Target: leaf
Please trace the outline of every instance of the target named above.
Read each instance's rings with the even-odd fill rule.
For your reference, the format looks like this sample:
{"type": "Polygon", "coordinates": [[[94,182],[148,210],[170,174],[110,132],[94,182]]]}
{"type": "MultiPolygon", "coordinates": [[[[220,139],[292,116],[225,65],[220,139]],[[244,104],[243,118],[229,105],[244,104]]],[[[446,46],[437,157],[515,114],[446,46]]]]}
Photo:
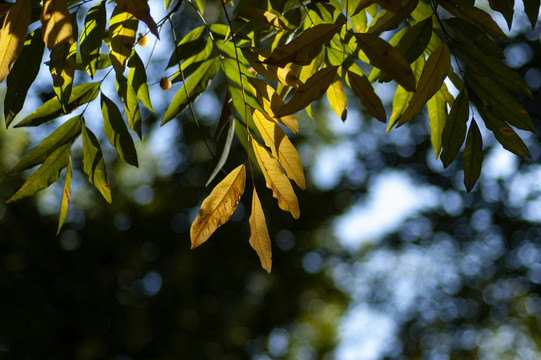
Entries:
{"type": "Polygon", "coordinates": [[[430,17],[416,24],[405,32],[396,46],[397,50],[404,55],[405,58],[410,64],[418,58],[426,49],[429,43],[432,33],[433,26],[432,25],[432,18],[430,17]]]}
{"type": "Polygon", "coordinates": [[[246,172],[244,163],[229,173],[212,191],[208,197],[202,203],[199,212],[190,228],[191,248],[193,249],[204,243],[213,233],[220,226],[227,222],[236,209],[239,201],[244,192],[246,172]]]}
{"type": "Polygon", "coordinates": [[[291,100],[282,107],[275,115],[277,117],[281,117],[292,114],[302,109],[316,100],[320,99],[325,93],[335,77],[338,69],[338,66],[329,66],[320,70],[313,75],[301,86],[297,89],[291,100]]]}
{"type": "MultiPolygon", "coordinates": [[[[96,64],[96,70],[99,70],[107,68],[111,66],[112,65],[110,56],[107,52],[107,54],[100,53],[98,57],[98,60],[96,64]]],[[[75,70],[76,70],[83,71],[81,70],[88,71],[83,63],[82,58],[80,54],[76,54],[76,61],[75,70]]]]}
{"type": "Polygon", "coordinates": [[[228,159],[231,146],[234,137],[235,131],[235,122],[233,118],[229,122],[227,133],[224,141],[223,142],[223,146],[221,147],[220,156],[214,168],[205,185],[208,186],[219,172],[220,172],[228,159]]]}
{"type": "Polygon", "coordinates": [[[285,86],[299,87],[302,83],[297,77],[289,65],[282,67],[266,64],[264,62],[266,58],[261,55],[258,48],[241,48],[242,52],[254,70],[269,80],[276,80],[285,86]]]}
{"type": "Polygon", "coordinates": [[[59,221],[57,231],[57,235],[58,235],[63,225],[66,218],[67,214],[68,207],[71,196],[71,188],[70,188],[72,177],[72,171],[71,158],[68,156],[67,170],[66,171],[62,197],[60,210],[59,221]]]}
{"type": "Polygon", "coordinates": [[[442,133],[448,116],[447,111],[447,102],[444,93],[445,90],[447,90],[444,83],[441,90],[436,93],[433,97],[429,99],[427,103],[428,115],[430,120],[431,140],[432,146],[435,154],[436,160],[441,152],[442,144],[442,133]]]}
{"type": "Polygon", "coordinates": [[[467,94],[463,89],[455,99],[444,127],[442,134],[442,152],[440,158],[445,168],[448,167],[455,158],[459,151],[464,141],[466,134],[466,126],[469,115],[469,99],[467,94]]]}
{"type": "Polygon", "coordinates": [[[398,127],[410,121],[416,115],[421,112],[422,109],[427,102],[442,86],[443,82],[451,68],[450,59],[450,53],[447,45],[444,43],[434,51],[427,60],[421,74],[417,87],[417,89],[409,103],[408,106],[400,118],[398,125],[398,127]]]}
{"type": "MultiPolygon", "coordinates": [[[[410,16],[411,12],[415,9],[418,3],[418,0],[408,0],[403,2],[405,3],[404,7],[400,6],[393,10],[389,10],[379,17],[372,22],[367,32],[378,35],[385,31],[396,29],[406,18],[410,16]]],[[[400,5],[400,0],[396,2],[400,5]]]]}
{"type": "Polygon", "coordinates": [[[254,186],[252,200],[252,211],[249,219],[251,236],[250,236],[249,243],[256,252],[260,260],[263,269],[270,273],[272,265],[272,253],[271,242],[267,227],[263,210],[255,188],[254,186]]]}
{"type": "Polygon", "coordinates": [[[151,32],[159,39],[159,35],[157,25],[151,16],[149,6],[146,0],[117,0],[117,6],[120,10],[131,14],[146,24],[151,32]]]}
{"type": "Polygon", "coordinates": [[[200,26],[192,30],[181,39],[173,51],[167,66],[167,68],[171,67],[176,65],[182,61],[196,55],[202,51],[205,46],[207,42],[207,34],[205,26],[200,26]]]}
{"type": "Polygon", "coordinates": [[[138,134],[139,138],[142,138],[142,122],[139,105],[136,93],[132,86],[129,85],[128,82],[124,76],[116,76],[117,83],[116,81],[117,92],[123,103],[127,118],[128,122],[129,128],[134,131],[138,134]]]}
{"type": "MultiPolygon", "coordinates": [[[[15,127],[32,126],[38,126],[63,114],[62,108],[58,98],[54,97],[47,101],[36,110],[28,116],[15,125],[15,127]]],[[[96,82],[92,82],[74,87],[69,101],[66,107],[66,114],[71,112],[80,105],[93,101],[98,95],[100,87],[100,83],[96,82]]]]}
{"type": "Polygon", "coordinates": [[[367,110],[370,115],[382,122],[386,123],[386,113],[381,100],[376,94],[372,86],[368,80],[365,75],[360,75],[350,71],[348,71],[347,76],[351,87],[356,96],[358,97],[362,104],[367,110]]]}
{"type": "Polygon", "coordinates": [[[335,75],[335,79],[330,85],[327,90],[326,95],[332,110],[340,117],[342,121],[345,121],[347,116],[347,99],[345,94],[341,83],[339,77],[335,75]]]}
{"type": "Polygon", "coordinates": [[[495,56],[503,60],[504,56],[503,52],[496,42],[489,38],[487,34],[474,25],[466,21],[459,18],[451,18],[444,20],[444,23],[450,25],[456,34],[465,42],[479,49],[484,54],[487,56],[495,56]]]}
{"type": "Polygon", "coordinates": [[[154,111],[151,103],[149,91],[149,87],[147,81],[147,77],[144,65],[137,53],[133,51],[132,55],[128,61],[129,72],[128,73],[128,86],[132,87],[136,93],[138,98],[150,111],[154,111]]]}
{"type": "Polygon", "coordinates": [[[4,102],[4,112],[7,128],[16,116],[22,109],[29,89],[36,78],[39,72],[43,56],[44,46],[41,35],[38,29],[29,35],[25,43],[20,56],[15,63],[11,71],[6,80],[7,86],[4,102]]]}
{"type": "MultiPolygon", "coordinates": [[[[402,87],[403,86],[398,85],[393,98],[393,108],[392,112],[390,116],[389,123],[387,128],[387,132],[389,132],[399,119],[406,109],[408,105],[414,94],[414,92],[409,92],[402,87]]],[[[414,76],[416,79],[420,78],[425,62],[424,56],[420,56],[412,65],[414,76]]]]}
{"type": "Polygon", "coordinates": [[[101,107],[104,124],[104,133],[111,143],[116,149],[121,159],[131,165],[138,167],[137,154],[133,140],[130,134],[119,110],[115,103],[102,93],[101,96],[101,107]]]}
{"type": "Polygon", "coordinates": [[[110,53],[111,61],[117,75],[118,76],[122,75],[124,71],[127,59],[131,54],[135,41],[138,24],[137,18],[129,12],[123,11],[117,5],[114,10],[109,23],[109,32],[111,36],[111,41],[110,43],[111,49],[110,53]]]}
{"type": "Polygon", "coordinates": [[[57,45],[65,41],[71,44],[73,42],[71,17],[70,16],[67,5],[66,0],[44,0],[40,19],[42,24],[42,31],[44,43],[49,49],[53,49],[57,45]]]}
{"type": "Polygon", "coordinates": [[[505,19],[507,23],[509,31],[510,29],[511,31],[512,21],[513,21],[514,9],[513,9],[515,1],[513,0],[492,0],[488,2],[490,3],[489,4],[492,9],[501,13],[505,19]]]}
{"type": "Polygon", "coordinates": [[[106,12],[105,1],[101,1],[95,4],[88,12],[85,18],[85,22],[84,27],[81,33],[80,42],[80,51],[83,64],[91,78],[93,78],[98,68],[98,64],[100,57],[100,51],[105,30],[106,22],[106,12]]]}
{"type": "Polygon", "coordinates": [[[468,193],[472,190],[480,175],[484,157],[483,148],[482,137],[478,127],[474,119],[472,119],[469,130],[467,135],[465,147],[463,155],[464,184],[468,193]]]}
{"type": "Polygon", "coordinates": [[[282,67],[291,62],[301,65],[309,65],[316,56],[321,52],[323,44],[329,42],[335,34],[339,31],[343,24],[341,22],[337,24],[318,24],[306,30],[293,40],[285,45],[281,45],[276,48],[264,63],[282,67]]]}
{"type": "MultiPolygon", "coordinates": [[[[198,52],[181,62],[180,68],[182,69],[185,78],[188,78],[193,72],[197,70],[200,65],[207,60],[212,59],[211,55],[214,56],[214,48],[213,41],[209,38],[207,38],[202,49],[198,52]]],[[[177,66],[177,70],[171,79],[172,83],[180,82],[184,80],[181,72],[178,68],[178,64],[172,64],[177,66]]],[[[233,60],[228,58],[223,58],[222,61],[229,60],[233,60]]],[[[178,55],[182,58],[184,56],[178,55]]]]}
{"type": "Polygon", "coordinates": [[[162,120],[162,126],[179,115],[187,108],[189,104],[194,102],[200,94],[205,91],[212,80],[218,72],[220,67],[220,60],[216,57],[202,63],[194,73],[188,78],[183,86],[176,93],[170,105],[167,109],[162,120]]]}
{"type": "Polygon", "coordinates": [[[64,111],[67,112],[66,108],[71,94],[75,69],[77,44],[66,41],[56,44],[51,51],[51,58],[49,64],[50,70],[53,80],[54,91],[59,99],[64,111]]]}
{"type": "Polygon", "coordinates": [[[415,78],[407,60],[403,56],[400,52],[390,45],[384,40],[373,34],[363,33],[365,34],[355,34],[358,45],[369,59],[371,64],[385,72],[390,76],[408,91],[415,91],[415,78]]]}
{"type": "Polygon", "coordinates": [[[77,116],[72,118],[61,125],[52,133],[43,140],[36,146],[23,155],[18,162],[9,172],[11,174],[18,173],[42,163],[46,160],[48,156],[58,148],[67,144],[72,144],[74,140],[78,137],[81,132],[81,116],[77,116]]]}
{"type": "Polygon", "coordinates": [[[538,20],[540,4],[540,0],[523,0],[524,8],[530,22],[532,29],[533,30],[534,30],[538,20]]]}
{"type": "Polygon", "coordinates": [[[278,161],[273,157],[271,153],[256,141],[252,138],[252,147],[261,170],[265,178],[267,188],[271,189],[274,197],[278,200],[278,205],[282,210],[290,212],[294,219],[298,219],[300,215],[300,211],[298,201],[290,182],[283,172],[278,161]]]}
{"type": "Polygon", "coordinates": [[[82,129],[83,151],[83,170],[88,176],[89,180],[99,191],[108,203],[112,202],[110,187],[108,181],[105,163],[99,142],[95,135],[83,124],[82,129]]]}
{"type": "Polygon", "coordinates": [[[286,19],[279,15],[266,10],[254,7],[242,7],[237,14],[237,18],[245,20],[255,26],[271,26],[280,29],[287,30],[291,30],[288,26],[288,22],[286,19]]]}
{"type": "Polygon", "coordinates": [[[303,191],[306,187],[303,167],[298,153],[294,146],[279,125],[277,125],[273,118],[267,114],[256,109],[253,109],[252,113],[254,122],[262,137],[265,143],[271,150],[273,156],[277,159],[289,178],[295,182],[303,191]]]}
{"type": "Polygon", "coordinates": [[[2,82],[7,76],[22,50],[25,42],[28,26],[30,22],[31,10],[31,0],[19,0],[13,4],[4,19],[2,27],[0,30],[0,82],[2,82]]]}

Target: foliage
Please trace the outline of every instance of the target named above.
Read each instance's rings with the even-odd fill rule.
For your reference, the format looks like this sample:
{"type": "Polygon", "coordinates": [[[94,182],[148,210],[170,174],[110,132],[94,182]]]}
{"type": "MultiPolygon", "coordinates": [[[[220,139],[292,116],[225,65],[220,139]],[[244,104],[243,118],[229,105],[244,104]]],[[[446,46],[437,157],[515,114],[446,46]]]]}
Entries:
{"type": "MultiPolygon", "coordinates": [[[[139,22],[143,22],[155,37],[184,5],[200,18],[202,25],[193,29],[174,46],[168,66],[179,68],[169,80],[182,83],[162,117],[162,126],[188,111],[197,124],[197,117],[192,105],[216,77],[226,79],[225,98],[215,137],[224,136],[228,138],[207,184],[221,171],[227,159],[234,131],[246,150],[246,159],[218,184],[203,203],[192,228],[192,248],[200,245],[233,214],[239,197],[244,193],[246,169],[251,177],[253,190],[250,242],[257,252],[264,268],[270,272],[271,262],[263,210],[255,190],[254,168],[260,170],[279,207],[296,219],[300,217],[300,208],[291,180],[301,189],[306,188],[300,158],[288,135],[300,131],[294,113],[304,109],[312,115],[311,105],[326,94],[331,107],[342,120],[347,121],[348,87],[369,115],[382,122],[387,122],[387,110],[377,93],[378,84],[394,80],[397,85],[388,122],[388,131],[412,121],[427,105],[433,151],[446,168],[455,159],[464,142],[464,184],[470,192],[480,175],[483,158],[482,134],[474,117],[478,114],[485,126],[506,149],[520,156],[530,157],[529,150],[513,128],[534,132],[534,127],[528,113],[513,95],[532,95],[520,76],[502,62],[502,53],[497,42],[507,37],[489,13],[468,0],[313,1],[307,2],[289,0],[258,2],[247,0],[232,4],[222,1],[223,21],[206,23],[204,1],[165,2],[166,8],[173,6],[165,18],[155,23],[146,0],[117,1],[109,6],[103,1],[92,2],[81,27],[76,15],[89,1],[45,0],[41,6],[35,0],[22,0],[3,9],[3,25],[0,31],[0,81],[7,77],[4,113],[8,127],[21,109],[36,72],[38,58],[46,46],[50,52],[48,64],[53,82],[54,96],[14,126],[39,126],[66,114],[77,114],[23,157],[12,172],[16,172],[41,164],[9,201],[31,195],[58,180],[63,169],[67,168],[60,224],[65,216],[70,196],[71,144],[82,135],[84,171],[108,203],[112,198],[104,159],[97,136],[85,125],[85,108],[100,95],[104,124],[104,133],[124,161],[137,167],[137,155],[129,129],[142,138],[142,115],[140,104],[152,111],[146,69],[135,48],[139,22]],[[103,94],[103,83],[113,74],[115,78],[117,93],[125,111],[122,115],[116,103],[103,94]],[[77,71],[85,71],[97,81],[77,84],[77,71]],[[40,21],[42,26],[27,35],[29,24],[40,21]]],[[[494,10],[501,13],[511,29],[514,1],[490,2],[494,10]]],[[[533,29],[538,15],[539,1],[525,1],[525,10],[533,29]]],[[[171,85],[160,81],[164,89],[171,85]]]]}

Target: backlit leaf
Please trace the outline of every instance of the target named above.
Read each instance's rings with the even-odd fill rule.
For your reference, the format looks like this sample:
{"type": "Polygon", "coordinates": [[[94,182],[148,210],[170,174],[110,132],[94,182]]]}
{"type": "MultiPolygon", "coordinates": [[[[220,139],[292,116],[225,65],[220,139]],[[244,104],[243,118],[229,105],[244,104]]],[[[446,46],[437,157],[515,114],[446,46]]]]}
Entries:
{"type": "Polygon", "coordinates": [[[218,146],[220,155],[213,170],[206,183],[205,186],[208,186],[219,172],[220,172],[228,159],[231,146],[232,142],[234,138],[235,130],[235,123],[234,119],[230,119],[228,129],[221,146],[218,146]]]}
{"type": "Polygon", "coordinates": [[[138,21],[136,17],[130,13],[122,10],[117,6],[114,10],[109,23],[109,32],[111,36],[111,40],[110,44],[111,48],[110,55],[112,64],[118,77],[124,72],[126,62],[132,51],[132,48],[135,42],[138,21]]]}
{"type": "Polygon", "coordinates": [[[326,95],[332,110],[340,117],[342,121],[345,121],[347,116],[347,99],[342,86],[340,79],[335,74],[335,79],[330,85],[327,90],[326,95]]]}
{"type": "Polygon", "coordinates": [[[0,30],[0,83],[6,78],[15,62],[19,56],[23,48],[27,33],[27,29],[30,22],[31,12],[31,0],[20,0],[13,4],[4,19],[2,27],[0,30]]]}
{"type": "Polygon", "coordinates": [[[386,122],[386,114],[385,109],[381,100],[377,95],[374,90],[367,78],[363,74],[362,76],[348,70],[347,76],[351,87],[355,94],[359,99],[361,103],[367,110],[370,115],[382,122],[386,122]]]}
{"type": "Polygon", "coordinates": [[[469,115],[469,99],[465,91],[463,89],[455,99],[448,117],[445,124],[442,134],[442,152],[440,158],[444,167],[448,167],[450,163],[454,160],[464,141],[466,134],[467,122],[469,115]]]}
{"type": "Polygon", "coordinates": [[[133,87],[129,85],[127,79],[123,76],[116,76],[116,84],[117,92],[123,103],[127,118],[128,122],[129,128],[134,131],[138,134],[139,138],[142,138],[142,122],[139,105],[136,92],[133,87]]]}
{"type": "MultiPolygon", "coordinates": [[[[387,128],[387,132],[389,132],[399,119],[406,109],[408,105],[414,94],[414,92],[409,92],[402,87],[403,86],[398,85],[393,98],[393,108],[392,112],[390,116],[389,123],[387,128]]],[[[412,65],[413,70],[415,79],[420,78],[425,62],[424,56],[420,56],[412,65]]]]}
{"type": "Polygon", "coordinates": [[[44,0],[42,10],[41,17],[43,40],[49,49],[53,49],[56,45],[66,41],[71,44],[73,42],[71,17],[70,16],[67,5],[66,0],[44,0]]]}
{"type": "Polygon", "coordinates": [[[472,119],[469,130],[467,135],[466,142],[463,154],[464,184],[468,193],[472,190],[480,175],[484,157],[483,148],[482,137],[478,127],[474,119],[472,119]]]}
{"type": "Polygon", "coordinates": [[[402,2],[406,5],[402,6],[395,9],[396,11],[389,10],[384,14],[373,21],[370,26],[367,32],[378,35],[385,31],[396,29],[411,13],[415,8],[417,6],[418,0],[409,0],[402,2]]]}
{"type": "Polygon", "coordinates": [[[147,81],[147,77],[144,65],[137,53],[138,52],[133,51],[132,55],[128,61],[129,72],[128,73],[128,86],[131,86],[134,90],[138,98],[150,111],[154,111],[151,103],[149,89],[147,81]]]}
{"type": "Polygon", "coordinates": [[[493,41],[486,33],[470,23],[460,18],[450,18],[443,21],[450,26],[458,36],[457,41],[460,38],[467,43],[476,47],[484,54],[487,56],[494,56],[500,58],[504,58],[503,52],[496,42],[493,41]]]}
{"type": "Polygon", "coordinates": [[[149,6],[146,0],[117,0],[117,7],[121,10],[129,13],[145,23],[153,34],[159,39],[159,35],[157,25],[151,16],[149,6]]]}
{"type": "MultiPolygon", "coordinates": [[[[428,114],[430,122],[431,140],[432,146],[435,154],[436,160],[441,152],[442,144],[442,133],[448,116],[447,111],[447,103],[446,98],[444,94],[444,90],[439,90],[433,97],[428,100],[427,104],[428,114]]],[[[445,84],[443,84],[442,89],[446,88],[445,84]]]]}
{"type": "Polygon", "coordinates": [[[501,13],[505,19],[507,23],[509,31],[510,29],[511,31],[512,21],[513,21],[514,9],[515,0],[492,0],[488,2],[492,9],[501,13]]]}
{"type": "Polygon", "coordinates": [[[278,80],[282,84],[286,86],[299,87],[302,83],[297,77],[288,64],[283,67],[279,67],[274,65],[265,64],[264,62],[266,58],[262,56],[257,48],[243,48],[242,51],[244,55],[254,70],[269,80],[278,80]]]}
{"type": "Polygon", "coordinates": [[[212,191],[206,199],[202,203],[199,212],[190,228],[191,248],[193,249],[204,243],[213,233],[220,226],[227,222],[236,209],[239,201],[244,192],[246,172],[244,163],[229,173],[212,191]]]}
{"type": "Polygon", "coordinates": [[[247,21],[253,25],[258,26],[270,26],[281,29],[286,30],[291,30],[288,26],[288,21],[280,15],[276,14],[264,9],[253,7],[242,7],[237,14],[237,19],[242,19],[247,21]]]}
{"type": "Polygon", "coordinates": [[[83,124],[82,128],[83,156],[83,170],[88,176],[89,181],[97,188],[107,202],[111,204],[111,192],[108,181],[105,163],[99,142],[95,135],[83,124]]]}
{"type": "Polygon", "coordinates": [[[98,67],[98,62],[100,58],[100,51],[105,30],[106,22],[106,12],[105,1],[100,1],[91,8],[86,15],[84,27],[81,33],[80,42],[80,51],[83,64],[89,75],[93,78],[98,67]]]}
{"type": "Polygon", "coordinates": [[[268,150],[252,138],[252,146],[258,163],[266,181],[267,188],[271,189],[274,197],[278,200],[278,205],[282,210],[290,212],[294,219],[298,219],[300,215],[300,211],[298,201],[290,182],[282,170],[278,161],[268,150]]]}
{"type": "Polygon", "coordinates": [[[65,41],[55,45],[51,51],[51,58],[49,64],[50,70],[53,80],[53,84],[54,90],[65,112],[67,112],[66,108],[71,94],[75,69],[77,45],[75,42],[71,43],[65,41]]]}
{"type": "Polygon", "coordinates": [[[405,32],[396,46],[396,49],[403,54],[408,63],[412,63],[414,61],[421,55],[422,55],[429,43],[432,32],[432,18],[430,17],[416,24],[405,32]]]}
{"type": "Polygon", "coordinates": [[[523,0],[524,8],[530,22],[533,31],[533,28],[534,30],[537,23],[537,22],[539,14],[540,4],[540,0],[523,0]]]}
{"type": "Polygon", "coordinates": [[[263,210],[255,188],[254,186],[252,200],[252,211],[249,219],[251,236],[250,236],[249,243],[256,252],[260,260],[263,269],[270,273],[272,265],[272,251],[271,242],[267,227],[263,210]]]}
{"type": "Polygon", "coordinates": [[[173,51],[167,66],[168,68],[176,65],[183,60],[187,59],[201,52],[206,45],[207,33],[205,26],[201,26],[192,30],[181,39],[173,51]]]}
{"type": "Polygon", "coordinates": [[[66,218],[67,214],[68,207],[71,196],[71,188],[72,170],[71,159],[68,155],[68,161],[67,168],[65,176],[63,192],[60,209],[59,221],[57,231],[57,235],[58,235],[63,225],[66,218]]]}

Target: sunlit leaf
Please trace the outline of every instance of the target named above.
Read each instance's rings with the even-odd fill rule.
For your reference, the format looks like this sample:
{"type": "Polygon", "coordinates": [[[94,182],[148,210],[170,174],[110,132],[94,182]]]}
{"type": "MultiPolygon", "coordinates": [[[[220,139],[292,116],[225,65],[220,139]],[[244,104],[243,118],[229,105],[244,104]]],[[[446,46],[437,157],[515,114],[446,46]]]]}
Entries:
{"type": "Polygon", "coordinates": [[[59,221],[57,229],[57,235],[58,235],[63,225],[66,218],[67,214],[68,207],[71,196],[71,190],[72,170],[71,159],[68,155],[68,160],[64,183],[63,192],[60,209],[59,221]]]}
{"type": "Polygon", "coordinates": [[[129,72],[128,73],[128,86],[132,87],[136,93],[137,97],[150,111],[154,111],[151,103],[149,89],[145,67],[143,63],[137,53],[133,51],[132,55],[128,61],[129,72]]]}
{"type": "MultiPolygon", "coordinates": [[[[203,48],[198,52],[182,61],[180,67],[183,73],[178,69],[178,64],[172,64],[177,66],[177,69],[175,73],[171,78],[171,82],[174,83],[183,81],[183,75],[186,79],[197,70],[202,64],[215,56],[214,51],[214,47],[213,42],[210,38],[206,38],[203,48]]],[[[225,58],[223,60],[231,60],[233,59],[225,58]]],[[[183,56],[179,55],[180,59],[183,56]]]]}
{"type": "MultiPolygon", "coordinates": [[[[112,65],[110,55],[108,54],[100,53],[98,57],[98,60],[96,64],[96,70],[99,70],[104,69],[112,65]]],[[[80,54],[76,54],[76,61],[75,70],[83,71],[87,71],[86,67],[83,63],[82,58],[80,54]]]]}
{"type": "Polygon", "coordinates": [[[23,48],[27,33],[27,29],[30,22],[31,10],[31,0],[20,0],[13,4],[4,19],[2,27],[0,30],[0,83],[6,78],[15,62],[19,56],[23,48]]]}
{"type": "Polygon", "coordinates": [[[95,135],[83,124],[82,128],[83,156],[83,170],[88,176],[89,181],[97,188],[107,202],[111,203],[112,199],[111,196],[111,192],[108,181],[105,163],[99,142],[95,135]]]}
{"type": "Polygon", "coordinates": [[[105,30],[106,22],[106,12],[105,1],[101,1],[95,4],[88,12],[85,18],[85,22],[80,39],[80,51],[83,64],[89,75],[93,78],[98,68],[98,64],[100,57],[100,51],[105,30]]]}
{"type": "Polygon", "coordinates": [[[263,269],[270,273],[272,265],[272,251],[270,238],[266,224],[265,217],[260,201],[254,186],[252,200],[252,211],[249,219],[251,236],[250,236],[249,243],[256,252],[260,260],[263,269]]]}
{"type": "Polygon", "coordinates": [[[176,65],[183,60],[187,59],[201,52],[205,46],[207,41],[207,30],[204,26],[200,26],[192,30],[181,39],[173,50],[169,61],[167,67],[175,66],[176,65]]]}
{"type": "Polygon", "coordinates": [[[335,79],[329,86],[326,93],[328,100],[332,110],[340,117],[342,121],[345,121],[347,116],[347,99],[342,86],[340,79],[335,74],[335,79]]]}
{"type": "MultiPolygon", "coordinates": [[[[398,85],[393,98],[393,108],[392,112],[390,116],[389,123],[387,128],[387,132],[389,132],[399,119],[406,109],[408,105],[414,94],[414,92],[409,92],[402,87],[403,86],[398,85]]],[[[412,70],[413,68],[415,78],[420,78],[425,62],[424,56],[420,56],[412,65],[412,70]]]]}
{"type": "Polygon", "coordinates": [[[237,18],[247,21],[253,25],[260,26],[270,26],[281,29],[286,30],[291,30],[288,26],[288,21],[283,17],[278,14],[276,14],[264,9],[253,7],[243,7],[239,9],[237,14],[237,18]]]}
{"type": "Polygon", "coordinates": [[[117,0],[117,8],[122,11],[130,13],[138,19],[144,22],[148,27],[153,34],[159,39],[159,35],[157,25],[151,16],[149,6],[146,0],[117,0]]]}
{"type": "Polygon", "coordinates": [[[242,51],[244,55],[254,70],[269,80],[278,80],[282,84],[286,86],[298,87],[303,84],[297,77],[288,64],[282,67],[266,64],[264,62],[266,58],[260,54],[259,49],[255,48],[243,48],[242,51]]]}
{"type": "Polygon", "coordinates": [[[135,42],[138,23],[137,18],[129,12],[123,11],[117,6],[114,10],[109,23],[109,31],[111,38],[110,44],[111,48],[110,54],[112,63],[118,77],[124,72],[126,62],[132,51],[132,48],[135,42]]]}
{"type": "Polygon", "coordinates": [[[41,18],[43,39],[48,48],[53,49],[56,45],[65,41],[71,44],[73,42],[71,17],[70,16],[67,5],[66,0],[44,0],[42,9],[41,18]]]}
{"type": "Polygon", "coordinates": [[[440,90],[433,97],[428,100],[427,104],[428,114],[430,122],[431,140],[432,146],[435,154],[436,160],[441,152],[442,144],[442,133],[448,116],[447,109],[447,104],[446,97],[444,93],[446,89],[445,83],[440,90]]]}
{"type": "Polygon", "coordinates": [[[483,148],[482,137],[478,127],[474,119],[472,119],[469,130],[467,135],[466,142],[463,154],[464,184],[468,192],[472,190],[480,175],[484,157],[483,148]]]}
{"type": "Polygon", "coordinates": [[[455,158],[463,143],[466,135],[467,123],[469,115],[469,99],[465,91],[463,89],[458,95],[454,101],[444,127],[442,134],[442,152],[440,158],[444,167],[448,167],[455,158]]]}
{"type": "Polygon", "coordinates": [[[229,173],[212,191],[206,199],[202,203],[199,212],[190,228],[191,248],[193,249],[204,243],[213,233],[220,226],[227,222],[236,209],[239,201],[244,192],[246,172],[244,163],[229,173]]]}
{"type": "Polygon", "coordinates": [[[71,43],[65,41],[55,45],[51,51],[51,58],[49,64],[50,70],[53,80],[53,84],[54,90],[65,112],[67,112],[67,105],[70,98],[72,89],[74,72],[75,72],[76,56],[77,45],[75,42],[71,43]]]}
{"type": "Polygon", "coordinates": [[[367,110],[370,115],[382,122],[386,122],[386,114],[385,109],[381,100],[377,95],[374,90],[367,78],[363,74],[362,76],[348,70],[347,78],[348,76],[349,83],[352,89],[361,102],[361,103],[367,110]]]}
{"type": "Polygon", "coordinates": [[[123,103],[127,118],[128,122],[129,128],[134,131],[138,134],[139,138],[142,138],[142,122],[139,105],[136,92],[134,88],[128,84],[127,79],[123,76],[116,76],[116,84],[117,92],[123,103]]]}

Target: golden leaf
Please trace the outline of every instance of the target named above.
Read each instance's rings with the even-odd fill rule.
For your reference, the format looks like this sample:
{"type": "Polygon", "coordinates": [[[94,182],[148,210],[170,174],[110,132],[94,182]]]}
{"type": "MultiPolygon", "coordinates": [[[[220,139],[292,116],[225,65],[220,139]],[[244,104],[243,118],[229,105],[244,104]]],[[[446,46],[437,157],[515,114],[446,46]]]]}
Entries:
{"type": "Polygon", "coordinates": [[[30,0],[20,0],[11,6],[11,8],[5,18],[1,29],[0,30],[0,82],[6,78],[10,71],[15,61],[21,53],[26,37],[28,26],[30,22],[31,8],[30,0]]]}
{"type": "Polygon", "coordinates": [[[342,121],[345,121],[347,116],[347,99],[345,94],[341,83],[339,78],[336,75],[335,78],[328,88],[326,92],[328,100],[332,110],[340,117],[342,121]]]}
{"type": "Polygon", "coordinates": [[[111,61],[117,75],[120,76],[124,71],[127,59],[131,54],[133,46],[135,42],[138,21],[136,17],[130,13],[123,11],[117,6],[114,10],[110,22],[109,29],[111,36],[111,41],[110,43],[111,49],[110,53],[111,61]]]}
{"type": "Polygon", "coordinates": [[[268,150],[252,138],[252,146],[256,157],[266,181],[266,186],[273,191],[273,195],[278,201],[278,205],[282,210],[290,212],[294,219],[298,219],[300,215],[298,200],[294,192],[290,182],[282,170],[278,161],[268,150]]]}
{"type": "Polygon", "coordinates": [[[150,14],[150,9],[147,0],[117,0],[117,7],[121,10],[129,13],[145,23],[153,34],[159,39],[159,35],[157,25],[153,19],[150,14]]]}
{"type": "Polygon", "coordinates": [[[45,0],[43,4],[42,12],[40,17],[42,25],[42,33],[44,42],[50,50],[56,45],[64,41],[68,41],[71,45],[73,41],[71,19],[67,5],[66,0],[45,0]]]}
{"type": "Polygon", "coordinates": [[[270,273],[272,264],[272,253],[271,242],[265,220],[265,216],[259,199],[255,188],[254,187],[252,202],[252,211],[249,219],[251,235],[249,240],[250,244],[257,254],[260,260],[263,269],[270,273]]]}
{"type": "Polygon", "coordinates": [[[218,227],[227,222],[236,209],[239,201],[244,192],[246,175],[244,163],[229,173],[212,191],[208,197],[202,203],[199,212],[191,226],[190,232],[191,242],[191,248],[193,249],[204,243],[213,233],[218,227]]]}

